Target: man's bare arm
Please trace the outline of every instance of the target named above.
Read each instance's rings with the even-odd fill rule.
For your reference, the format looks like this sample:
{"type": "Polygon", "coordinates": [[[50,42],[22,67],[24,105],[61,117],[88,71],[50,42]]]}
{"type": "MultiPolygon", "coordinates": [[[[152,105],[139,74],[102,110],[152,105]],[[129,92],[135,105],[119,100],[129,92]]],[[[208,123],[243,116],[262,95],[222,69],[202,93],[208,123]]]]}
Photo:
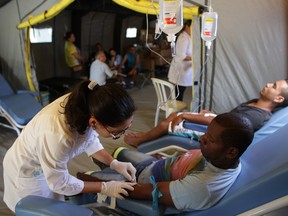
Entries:
{"type": "Polygon", "coordinates": [[[76,52],[72,54],[82,65],[83,62],[83,57],[76,52]]]}
{"type": "Polygon", "coordinates": [[[211,121],[215,118],[216,115],[212,113],[211,114],[207,113],[203,114],[199,113],[191,114],[193,113],[183,113],[175,117],[172,121],[172,130],[174,131],[175,126],[177,125],[184,120],[194,123],[198,124],[209,125],[211,121]]]}
{"type": "Polygon", "coordinates": [[[180,115],[183,115],[182,119],[195,123],[200,124],[209,125],[213,119],[214,119],[216,115],[211,113],[212,115],[208,114],[210,113],[200,114],[202,113],[197,114],[187,113],[184,113],[180,115]]]}
{"type": "MultiPolygon", "coordinates": [[[[134,191],[128,191],[129,193],[129,197],[131,198],[145,200],[152,200],[152,194],[153,188],[152,184],[138,184],[134,186],[134,191]]],[[[157,184],[158,190],[162,193],[162,197],[159,198],[159,203],[169,206],[173,206],[174,208],[174,204],[169,190],[169,183],[171,182],[158,182],[157,184]]]]}

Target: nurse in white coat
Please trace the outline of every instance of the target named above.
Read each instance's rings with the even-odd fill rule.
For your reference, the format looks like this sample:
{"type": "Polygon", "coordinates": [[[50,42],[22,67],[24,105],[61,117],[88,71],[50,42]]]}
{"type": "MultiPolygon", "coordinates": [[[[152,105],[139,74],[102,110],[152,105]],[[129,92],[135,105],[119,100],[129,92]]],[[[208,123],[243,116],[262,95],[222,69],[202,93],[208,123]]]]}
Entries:
{"type": "Polygon", "coordinates": [[[184,92],[187,86],[192,86],[193,82],[192,75],[192,52],[191,29],[191,20],[187,20],[184,24],[183,28],[180,32],[176,42],[176,55],[173,59],[170,66],[168,76],[168,80],[174,84],[177,84],[176,90],[177,100],[183,100],[184,92]]]}
{"type": "Polygon", "coordinates": [[[105,164],[110,165],[111,168],[122,174],[130,181],[134,180],[136,171],[132,164],[120,162],[113,158],[103,147],[97,136],[119,138],[128,129],[132,122],[135,109],[134,102],[127,92],[121,87],[117,85],[111,85],[99,86],[96,82],[84,81],[70,93],[59,98],[42,109],[28,124],[23,130],[12,146],[6,154],[3,161],[4,173],[4,201],[11,210],[15,212],[15,206],[20,199],[28,195],[36,195],[60,200],[64,200],[64,195],[68,196],[83,193],[88,193],[92,192],[105,194],[109,196],[124,199],[123,194],[128,195],[127,190],[133,190],[134,183],[110,181],[111,182],[87,182],[80,180],[69,174],[67,166],[68,161],[83,152],[105,164]]]}

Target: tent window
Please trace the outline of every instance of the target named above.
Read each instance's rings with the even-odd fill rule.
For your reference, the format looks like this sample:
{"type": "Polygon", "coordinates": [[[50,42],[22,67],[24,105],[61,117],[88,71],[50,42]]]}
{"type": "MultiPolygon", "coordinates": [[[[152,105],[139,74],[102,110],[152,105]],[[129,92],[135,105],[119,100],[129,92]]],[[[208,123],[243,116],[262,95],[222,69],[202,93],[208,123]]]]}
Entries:
{"type": "Polygon", "coordinates": [[[137,28],[133,27],[135,28],[127,28],[126,31],[126,38],[136,38],[137,34],[137,28]]]}
{"type": "Polygon", "coordinates": [[[30,28],[30,42],[33,43],[51,43],[52,41],[52,27],[46,27],[44,28],[30,28]]]}

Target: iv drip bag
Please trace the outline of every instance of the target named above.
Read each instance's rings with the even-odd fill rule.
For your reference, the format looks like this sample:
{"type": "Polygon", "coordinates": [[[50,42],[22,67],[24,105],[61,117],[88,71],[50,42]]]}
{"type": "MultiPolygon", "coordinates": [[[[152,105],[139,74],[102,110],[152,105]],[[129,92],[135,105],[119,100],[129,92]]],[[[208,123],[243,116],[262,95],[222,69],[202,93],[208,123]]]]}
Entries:
{"type": "Polygon", "coordinates": [[[183,0],[159,0],[160,5],[159,22],[159,27],[163,32],[167,34],[167,38],[168,42],[171,42],[172,55],[174,56],[175,54],[175,42],[176,38],[175,34],[176,34],[182,29],[183,25],[183,0]]]}
{"type": "Polygon", "coordinates": [[[204,41],[206,41],[205,45],[206,45],[208,49],[210,49],[212,42],[216,37],[217,33],[217,29],[218,15],[216,12],[204,12],[202,15],[202,23],[201,32],[201,36],[204,41]]]}

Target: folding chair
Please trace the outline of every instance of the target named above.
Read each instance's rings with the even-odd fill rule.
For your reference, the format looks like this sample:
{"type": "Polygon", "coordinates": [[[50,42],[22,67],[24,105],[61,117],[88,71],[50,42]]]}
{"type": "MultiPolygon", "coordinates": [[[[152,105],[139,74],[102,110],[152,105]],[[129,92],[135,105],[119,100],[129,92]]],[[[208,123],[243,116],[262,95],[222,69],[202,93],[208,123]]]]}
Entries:
{"type": "Polygon", "coordinates": [[[144,87],[146,83],[151,83],[151,82],[150,78],[152,77],[155,70],[155,65],[154,60],[150,59],[142,59],[141,61],[142,65],[141,63],[141,70],[138,72],[138,76],[139,74],[143,79],[142,84],[141,82],[140,88],[142,88],[144,87]]]}
{"type": "Polygon", "coordinates": [[[21,130],[34,116],[37,113],[41,110],[43,106],[39,102],[34,99],[39,94],[34,92],[23,90],[15,92],[5,78],[0,73],[0,117],[2,117],[8,121],[8,123],[4,122],[1,122],[0,125],[15,130],[19,136],[21,130]]]}
{"type": "Polygon", "coordinates": [[[165,111],[165,115],[166,119],[172,112],[178,112],[183,110],[186,109],[187,105],[186,103],[178,100],[176,100],[175,85],[167,81],[156,78],[151,78],[152,81],[155,88],[156,93],[157,97],[157,106],[155,116],[154,126],[157,126],[158,122],[159,114],[160,110],[161,110],[165,111]]]}

